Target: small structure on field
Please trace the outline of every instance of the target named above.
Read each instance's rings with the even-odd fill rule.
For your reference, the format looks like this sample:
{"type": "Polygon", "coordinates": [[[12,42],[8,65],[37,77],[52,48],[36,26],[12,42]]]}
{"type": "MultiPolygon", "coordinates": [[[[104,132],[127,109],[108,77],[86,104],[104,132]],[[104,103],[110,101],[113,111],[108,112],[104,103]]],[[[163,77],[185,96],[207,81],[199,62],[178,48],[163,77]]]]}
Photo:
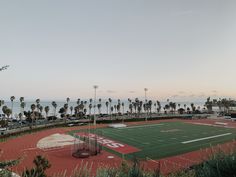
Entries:
{"type": "Polygon", "coordinates": [[[94,156],[100,154],[102,148],[100,144],[99,144],[97,139],[97,135],[91,134],[89,133],[91,132],[81,132],[77,135],[75,135],[74,145],[72,147],[72,156],[76,158],[87,158],[91,156],[94,156]]]}
{"type": "Polygon", "coordinates": [[[128,126],[125,124],[118,123],[116,124],[109,124],[108,127],[113,128],[123,128],[128,126]]]}

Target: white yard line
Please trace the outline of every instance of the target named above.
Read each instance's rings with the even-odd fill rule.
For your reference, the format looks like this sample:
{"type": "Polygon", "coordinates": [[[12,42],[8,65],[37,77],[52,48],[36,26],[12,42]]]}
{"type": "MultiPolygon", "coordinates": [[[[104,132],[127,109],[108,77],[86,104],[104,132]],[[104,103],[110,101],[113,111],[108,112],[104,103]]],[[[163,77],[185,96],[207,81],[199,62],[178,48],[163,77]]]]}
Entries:
{"type": "Polygon", "coordinates": [[[126,129],[135,128],[146,127],[150,127],[154,126],[165,125],[163,124],[155,124],[153,125],[147,125],[133,126],[128,127],[116,128],[119,129],[126,129]]]}
{"type": "Polygon", "coordinates": [[[226,134],[222,134],[208,137],[196,139],[187,141],[181,142],[182,144],[186,144],[199,141],[206,140],[207,139],[211,139],[224,136],[230,135],[233,133],[224,133],[226,134]]]}

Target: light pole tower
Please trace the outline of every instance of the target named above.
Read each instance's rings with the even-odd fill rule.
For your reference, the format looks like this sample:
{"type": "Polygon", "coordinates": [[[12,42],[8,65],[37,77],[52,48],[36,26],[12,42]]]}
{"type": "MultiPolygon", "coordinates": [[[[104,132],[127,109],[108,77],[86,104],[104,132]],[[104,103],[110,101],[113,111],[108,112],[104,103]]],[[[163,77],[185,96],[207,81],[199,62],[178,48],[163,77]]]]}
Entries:
{"type": "Polygon", "coordinates": [[[96,85],[93,86],[94,90],[94,125],[96,125],[96,89],[99,87],[96,85]]]}
{"type": "Polygon", "coordinates": [[[147,93],[148,89],[146,88],[144,88],[145,94],[145,106],[146,112],[145,121],[147,121],[147,93]]]}

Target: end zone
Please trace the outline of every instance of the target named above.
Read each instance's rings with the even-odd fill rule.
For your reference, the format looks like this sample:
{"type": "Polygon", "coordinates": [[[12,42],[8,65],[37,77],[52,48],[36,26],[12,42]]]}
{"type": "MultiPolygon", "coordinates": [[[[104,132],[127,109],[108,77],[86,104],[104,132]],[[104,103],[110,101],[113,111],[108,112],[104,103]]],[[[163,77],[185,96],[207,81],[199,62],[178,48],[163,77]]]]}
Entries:
{"type": "Polygon", "coordinates": [[[91,137],[89,138],[93,139],[97,138],[97,142],[105,147],[106,147],[122,154],[128,154],[140,151],[141,150],[137,148],[129,145],[125,144],[112,140],[109,139],[104,137],[93,134],[89,133],[91,134],[85,134],[81,132],[80,132],[76,134],[82,137],[91,137]]]}

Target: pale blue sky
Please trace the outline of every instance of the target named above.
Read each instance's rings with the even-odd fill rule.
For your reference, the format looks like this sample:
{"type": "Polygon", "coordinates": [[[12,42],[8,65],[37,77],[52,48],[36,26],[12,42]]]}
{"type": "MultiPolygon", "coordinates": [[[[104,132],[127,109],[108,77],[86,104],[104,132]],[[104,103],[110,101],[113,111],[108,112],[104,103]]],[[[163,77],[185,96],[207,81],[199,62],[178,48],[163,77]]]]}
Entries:
{"type": "Polygon", "coordinates": [[[166,100],[167,98],[186,101],[191,100],[205,99],[208,95],[215,96],[236,98],[236,84],[235,80],[236,70],[236,0],[230,0],[115,0],[40,0],[36,1],[28,0],[1,0],[0,5],[0,65],[10,64],[10,69],[0,73],[0,97],[5,99],[13,95],[17,97],[24,96],[29,99],[39,98],[44,99],[63,99],[68,96],[73,99],[93,97],[93,91],[92,86],[95,84],[99,85],[98,96],[118,98],[131,97],[144,97],[143,87],[149,88],[148,96],[154,99],[166,100]]]}

